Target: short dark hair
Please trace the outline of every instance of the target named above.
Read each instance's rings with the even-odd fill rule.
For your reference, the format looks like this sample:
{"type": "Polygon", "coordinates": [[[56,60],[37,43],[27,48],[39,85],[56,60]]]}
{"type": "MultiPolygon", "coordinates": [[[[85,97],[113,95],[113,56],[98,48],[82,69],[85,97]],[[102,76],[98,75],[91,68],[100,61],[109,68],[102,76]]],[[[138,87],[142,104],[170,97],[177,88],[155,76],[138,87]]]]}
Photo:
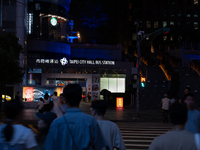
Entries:
{"type": "Polygon", "coordinates": [[[104,116],[106,112],[107,108],[107,106],[106,101],[102,100],[94,100],[96,101],[92,101],[91,108],[95,110],[98,116],[104,116]]]}
{"type": "Polygon", "coordinates": [[[192,96],[194,101],[194,94],[192,93],[188,93],[184,96],[184,100],[188,97],[190,96],[191,98],[192,96]]]}
{"type": "Polygon", "coordinates": [[[79,106],[80,102],[82,99],[82,89],[80,85],[78,84],[69,84],[64,88],[63,92],[65,100],[66,98],[66,103],[73,107],[75,106],[79,106]]]}
{"type": "Polygon", "coordinates": [[[54,95],[57,96],[57,92],[55,90],[54,95]]]}
{"type": "Polygon", "coordinates": [[[177,102],[176,102],[172,104],[169,110],[169,116],[173,125],[184,125],[187,120],[187,115],[188,111],[185,105],[181,104],[177,102]]]}
{"type": "Polygon", "coordinates": [[[50,104],[46,104],[42,106],[44,107],[42,108],[44,112],[50,112],[52,108],[51,108],[50,104]]]}

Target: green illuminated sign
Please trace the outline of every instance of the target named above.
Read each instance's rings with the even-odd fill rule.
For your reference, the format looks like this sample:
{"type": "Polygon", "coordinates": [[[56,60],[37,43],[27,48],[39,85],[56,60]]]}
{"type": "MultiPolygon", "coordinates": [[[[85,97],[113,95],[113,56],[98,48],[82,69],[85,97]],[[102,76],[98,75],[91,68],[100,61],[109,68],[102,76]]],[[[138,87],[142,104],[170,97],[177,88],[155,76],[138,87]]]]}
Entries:
{"type": "Polygon", "coordinates": [[[53,19],[52,17],[50,21],[52,26],[56,26],[57,24],[57,19],[53,17],[53,19]]]}

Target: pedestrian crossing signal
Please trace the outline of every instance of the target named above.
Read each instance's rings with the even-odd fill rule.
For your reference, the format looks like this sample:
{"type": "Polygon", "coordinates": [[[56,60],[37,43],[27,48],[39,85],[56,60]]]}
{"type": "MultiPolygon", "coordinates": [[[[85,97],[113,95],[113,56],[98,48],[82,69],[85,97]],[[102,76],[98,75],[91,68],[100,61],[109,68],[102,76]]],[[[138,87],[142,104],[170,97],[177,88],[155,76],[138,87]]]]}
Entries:
{"type": "Polygon", "coordinates": [[[143,82],[141,82],[141,87],[145,88],[143,87],[145,87],[145,83],[143,82]]]}

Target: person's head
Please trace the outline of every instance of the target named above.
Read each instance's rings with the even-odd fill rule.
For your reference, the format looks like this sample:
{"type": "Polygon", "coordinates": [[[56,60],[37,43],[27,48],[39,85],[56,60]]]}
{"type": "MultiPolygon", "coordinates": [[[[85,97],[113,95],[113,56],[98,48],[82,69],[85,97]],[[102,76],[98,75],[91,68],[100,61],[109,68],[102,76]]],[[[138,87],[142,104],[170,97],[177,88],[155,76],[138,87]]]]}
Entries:
{"type": "Polygon", "coordinates": [[[16,94],[19,95],[20,92],[18,90],[16,94]]]}
{"type": "Polygon", "coordinates": [[[54,95],[57,96],[57,92],[55,90],[54,95]]]}
{"type": "Polygon", "coordinates": [[[48,93],[45,93],[44,98],[45,99],[47,100],[49,97],[48,93]]]}
{"type": "Polygon", "coordinates": [[[184,91],[184,93],[185,95],[191,92],[191,91],[190,87],[186,87],[184,91]]]}
{"type": "Polygon", "coordinates": [[[61,105],[65,104],[65,101],[64,94],[60,94],[59,98],[59,102],[61,105]]]}
{"type": "Polygon", "coordinates": [[[175,125],[185,125],[185,124],[187,120],[187,115],[188,111],[185,105],[178,103],[173,103],[170,108],[169,111],[169,115],[170,119],[174,126],[175,125]]]}
{"type": "Polygon", "coordinates": [[[43,98],[40,98],[40,101],[43,101],[43,98]]]}
{"type": "Polygon", "coordinates": [[[106,112],[107,108],[107,106],[106,101],[102,100],[94,100],[96,101],[92,101],[91,108],[91,112],[92,116],[97,116],[95,115],[100,116],[104,116],[106,112]]]}
{"type": "Polygon", "coordinates": [[[12,136],[14,131],[12,126],[12,122],[19,122],[20,118],[22,117],[23,111],[23,106],[21,102],[16,100],[12,100],[7,102],[4,104],[4,109],[5,115],[7,119],[5,123],[7,124],[3,131],[7,142],[11,140],[12,136]]]}
{"type": "Polygon", "coordinates": [[[69,107],[79,107],[80,102],[82,98],[82,89],[80,85],[76,84],[69,84],[64,88],[63,92],[66,102],[67,105],[69,105],[69,107]]]}
{"type": "Polygon", "coordinates": [[[51,107],[50,104],[45,104],[44,106],[43,104],[43,109],[44,113],[49,112],[51,111],[51,107]]]}
{"type": "Polygon", "coordinates": [[[169,96],[166,94],[164,94],[164,97],[167,98],[169,96]]]}
{"type": "Polygon", "coordinates": [[[186,104],[186,105],[188,108],[189,109],[193,109],[194,103],[195,102],[194,99],[194,95],[192,93],[188,93],[187,95],[186,93],[184,100],[186,104]]]}

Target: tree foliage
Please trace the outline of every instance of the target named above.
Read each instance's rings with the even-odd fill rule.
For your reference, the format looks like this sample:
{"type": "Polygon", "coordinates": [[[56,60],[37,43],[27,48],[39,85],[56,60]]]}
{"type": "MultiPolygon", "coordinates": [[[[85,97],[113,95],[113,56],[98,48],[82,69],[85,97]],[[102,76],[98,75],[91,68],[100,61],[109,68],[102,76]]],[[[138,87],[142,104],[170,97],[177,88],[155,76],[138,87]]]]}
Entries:
{"type": "Polygon", "coordinates": [[[24,68],[20,67],[19,58],[20,53],[24,52],[23,51],[22,45],[18,44],[18,39],[14,34],[10,33],[2,33],[4,34],[0,34],[0,71],[1,69],[0,78],[0,86],[3,87],[7,84],[16,84],[22,82],[23,73],[23,69],[24,68]]]}
{"type": "Polygon", "coordinates": [[[98,4],[91,2],[85,2],[85,5],[83,6],[82,7],[80,18],[81,22],[82,20],[82,25],[86,27],[90,30],[90,39],[94,38],[93,37],[93,33],[95,29],[102,25],[105,25],[106,24],[106,20],[108,20],[108,15],[105,13],[104,12],[102,6],[99,4],[98,4]]]}

